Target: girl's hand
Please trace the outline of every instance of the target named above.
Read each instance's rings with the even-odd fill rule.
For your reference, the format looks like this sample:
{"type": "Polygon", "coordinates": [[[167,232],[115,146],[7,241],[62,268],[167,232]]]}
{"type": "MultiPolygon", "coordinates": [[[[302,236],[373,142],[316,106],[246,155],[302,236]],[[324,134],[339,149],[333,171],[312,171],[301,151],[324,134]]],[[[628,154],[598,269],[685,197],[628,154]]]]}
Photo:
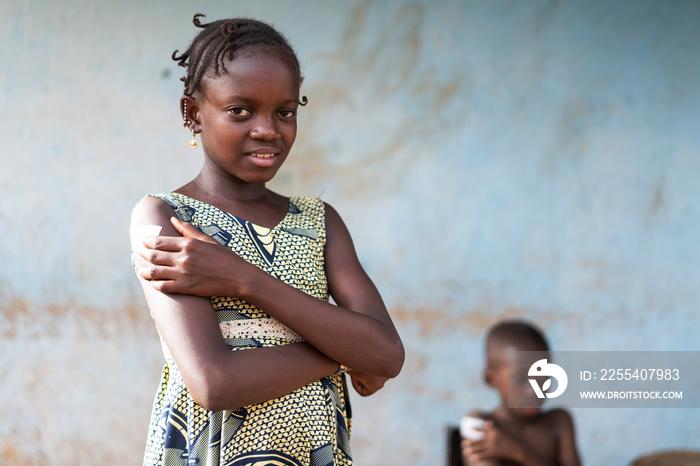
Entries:
{"type": "Polygon", "coordinates": [[[357,393],[364,397],[370,396],[375,393],[383,387],[388,378],[364,373],[352,370],[351,370],[346,373],[351,377],[352,384],[357,393]]]}
{"type": "Polygon", "coordinates": [[[137,274],[148,281],[158,291],[168,293],[176,293],[207,297],[224,295],[229,296],[236,289],[237,283],[236,276],[241,277],[241,268],[254,267],[232,251],[200,231],[190,224],[171,217],[170,222],[183,237],[169,236],[147,237],[143,239],[143,248],[138,248],[134,251],[149,264],[137,266],[137,274]]]}

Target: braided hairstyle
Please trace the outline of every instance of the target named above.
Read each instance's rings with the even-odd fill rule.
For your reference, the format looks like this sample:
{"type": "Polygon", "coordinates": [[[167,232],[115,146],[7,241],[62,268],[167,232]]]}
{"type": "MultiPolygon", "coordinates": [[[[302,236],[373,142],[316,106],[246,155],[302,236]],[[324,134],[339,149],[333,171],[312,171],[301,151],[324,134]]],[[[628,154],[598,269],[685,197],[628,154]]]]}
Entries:
{"type": "MultiPolygon", "coordinates": [[[[303,79],[298,59],[293,49],[284,36],[267,23],[248,18],[236,18],[219,20],[203,25],[198,18],[206,16],[199,13],[194,15],[193,22],[195,26],[203,29],[194,39],[188,49],[178,56],[179,50],[175,50],[172,55],[172,59],[187,70],[185,76],[181,78],[185,85],[184,94],[191,97],[199,88],[204,77],[208,75],[220,76],[226,72],[225,62],[232,60],[237,52],[245,48],[265,49],[277,53],[286,60],[298,77],[300,85],[303,79]]],[[[305,105],[308,100],[304,96],[300,104],[305,105]]]]}

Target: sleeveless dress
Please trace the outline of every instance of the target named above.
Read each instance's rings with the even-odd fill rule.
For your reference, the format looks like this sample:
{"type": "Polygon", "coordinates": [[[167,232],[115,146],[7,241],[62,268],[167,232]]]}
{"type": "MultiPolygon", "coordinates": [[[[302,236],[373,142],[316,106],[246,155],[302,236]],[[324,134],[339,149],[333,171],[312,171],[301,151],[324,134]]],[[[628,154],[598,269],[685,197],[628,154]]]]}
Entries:
{"type": "MultiPolygon", "coordinates": [[[[185,386],[181,375],[162,338],[161,340],[166,361],[153,407],[144,461],[144,465],[178,466],[182,465],[253,466],[323,466],[352,464],[349,443],[351,413],[344,374],[331,375],[279,398],[233,410],[210,412],[194,402],[185,386]]],[[[154,195],[169,204],[180,220],[188,222],[255,265],[288,284],[322,300],[328,300],[328,290],[324,267],[325,226],[324,203],[317,197],[294,197],[290,199],[289,210],[284,219],[272,229],[255,225],[210,205],[177,193],[154,195]]],[[[223,337],[230,350],[234,351],[290,344],[303,340],[296,333],[253,305],[234,297],[211,297],[223,337]]]]}

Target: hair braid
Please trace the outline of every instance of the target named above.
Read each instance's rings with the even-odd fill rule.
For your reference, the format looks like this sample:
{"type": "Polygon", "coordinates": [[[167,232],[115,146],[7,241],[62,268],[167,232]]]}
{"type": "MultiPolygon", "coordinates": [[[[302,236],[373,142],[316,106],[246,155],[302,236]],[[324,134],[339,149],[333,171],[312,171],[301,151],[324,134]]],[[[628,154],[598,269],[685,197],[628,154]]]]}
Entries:
{"type": "MultiPolygon", "coordinates": [[[[303,79],[298,59],[293,49],[284,36],[267,23],[248,18],[237,18],[218,20],[204,25],[199,18],[206,16],[199,13],[194,15],[193,20],[195,26],[203,29],[194,39],[188,49],[178,56],[179,50],[175,50],[172,55],[172,59],[186,69],[186,75],[180,79],[184,84],[184,94],[190,96],[200,87],[203,78],[208,74],[219,76],[226,71],[225,62],[233,59],[235,54],[240,50],[247,48],[266,49],[280,54],[290,65],[297,75],[300,85],[303,79]]],[[[305,97],[300,104],[305,105],[305,97]]]]}

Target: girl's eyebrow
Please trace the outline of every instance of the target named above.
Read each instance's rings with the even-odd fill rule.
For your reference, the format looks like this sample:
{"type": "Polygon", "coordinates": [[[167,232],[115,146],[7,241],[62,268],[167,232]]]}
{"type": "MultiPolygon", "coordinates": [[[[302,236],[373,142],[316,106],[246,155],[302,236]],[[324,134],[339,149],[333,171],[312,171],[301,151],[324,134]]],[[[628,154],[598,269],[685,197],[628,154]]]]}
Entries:
{"type": "MultiPolygon", "coordinates": [[[[242,95],[235,95],[225,98],[226,102],[231,102],[254,103],[258,100],[253,97],[250,97],[242,95]]],[[[298,104],[299,100],[294,98],[290,98],[281,103],[281,105],[289,105],[298,104]]]]}
{"type": "Polygon", "coordinates": [[[225,98],[226,101],[232,101],[253,102],[257,99],[250,97],[239,95],[233,95],[225,98]]]}

